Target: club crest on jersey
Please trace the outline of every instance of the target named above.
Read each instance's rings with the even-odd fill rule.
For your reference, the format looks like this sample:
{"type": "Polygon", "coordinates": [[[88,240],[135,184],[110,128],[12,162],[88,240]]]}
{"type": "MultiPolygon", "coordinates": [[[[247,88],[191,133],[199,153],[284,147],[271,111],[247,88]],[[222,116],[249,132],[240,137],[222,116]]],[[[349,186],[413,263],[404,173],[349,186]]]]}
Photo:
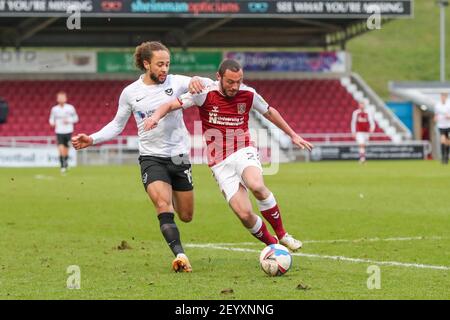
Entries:
{"type": "Polygon", "coordinates": [[[237,106],[237,110],[239,114],[244,114],[246,111],[246,103],[238,103],[237,106]]]}
{"type": "Polygon", "coordinates": [[[173,89],[171,88],[167,89],[166,88],[165,92],[168,96],[172,96],[173,94],[173,89]]]}

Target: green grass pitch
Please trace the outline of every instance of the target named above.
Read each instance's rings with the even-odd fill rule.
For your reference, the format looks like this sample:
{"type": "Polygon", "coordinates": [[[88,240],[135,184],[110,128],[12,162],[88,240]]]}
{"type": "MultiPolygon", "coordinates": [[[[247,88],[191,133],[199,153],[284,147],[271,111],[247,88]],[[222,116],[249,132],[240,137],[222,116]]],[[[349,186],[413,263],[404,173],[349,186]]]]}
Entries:
{"type": "Polygon", "coordinates": [[[156,216],[140,182],[138,166],[79,167],[71,169],[66,176],[60,176],[58,169],[0,169],[0,299],[446,299],[450,297],[450,169],[432,161],[396,162],[368,162],[364,167],[354,162],[298,163],[282,165],[278,174],[265,177],[266,183],[277,197],[287,231],[305,241],[301,254],[294,256],[292,269],[285,276],[273,278],[266,276],[259,267],[259,252],[263,247],[245,229],[227,206],[207,166],[194,166],[195,198],[195,217],[190,224],[178,222],[183,243],[194,269],[193,274],[175,274],[169,269],[173,256],[162,238],[156,216]],[[66,285],[69,265],[78,265],[81,271],[81,290],[69,290],[66,285]],[[371,275],[367,271],[372,264],[380,267],[381,289],[368,289],[367,280],[371,275]],[[118,245],[124,240],[132,247],[128,250],[117,250],[118,245]],[[233,293],[221,293],[225,289],[233,289],[233,293]],[[299,284],[307,286],[307,290],[298,288],[299,284]],[[349,262],[346,258],[362,259],[349,262]]]}

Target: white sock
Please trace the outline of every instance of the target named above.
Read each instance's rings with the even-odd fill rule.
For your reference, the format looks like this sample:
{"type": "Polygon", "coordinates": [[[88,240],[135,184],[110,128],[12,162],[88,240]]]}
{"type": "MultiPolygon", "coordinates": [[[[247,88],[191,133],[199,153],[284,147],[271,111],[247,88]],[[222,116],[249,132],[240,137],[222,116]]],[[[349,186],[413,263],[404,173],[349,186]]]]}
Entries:
{"type": "Polygon", "coordinates": [[[258,207],[260,211],[265,211],[271,209],[277,205],[275,198],[272,192],[270,195],[264,200],[256,200],[258,207]]]}
{"type": "Polygon", "coordinates": [[[255,224],[252,228],[248,228],[249,231],[253,234],[255,234],[261,229],[262,225],[262,221],[261,217],[257,216],[257,220],[255,224]]]}

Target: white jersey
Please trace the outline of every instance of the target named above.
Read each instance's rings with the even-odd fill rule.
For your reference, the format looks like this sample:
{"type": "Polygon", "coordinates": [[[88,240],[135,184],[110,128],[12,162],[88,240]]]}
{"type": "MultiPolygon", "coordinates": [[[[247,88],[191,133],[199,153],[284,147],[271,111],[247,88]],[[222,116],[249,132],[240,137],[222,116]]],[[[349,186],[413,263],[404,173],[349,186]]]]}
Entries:
{"type": "Polygon", "coordinates": [[[79,119],[75,109],[73,105],[67,104],[62,105],[64,106],[57,105],[52,107],[50,115],[49,122],[52,126],[55,126],[55,134],[66,134],[74,132],[74,123],[77,123],[79,119]]]}
{"type": "Polygon", "coordinates": [[[190,153],[190,136],[184,124],[182,110],[177,110],[170,113],[158,122],[158,126],[152,130],[144,131],[144,122],[146,118],[151,116],[159,106],[170,101],[187,92],[191,78],[186,76],[176,75],[168,75],[163,84],[147,85],[143,82],[144,75],[141,75],[139,79],[128,86],[122,92],[119,101],[118,111],[114,119],[101,130],[91,135],[94,144],[101,143],[114,138],[120,134],[124,129],[131,114],[133,114],[137,124],[139,140],[139,149],[140,155],[149,155],[159,157],[171,157],[177,155],[190,153]]]}
{"type": "Polygon", "coordinates": [[[448,99],[447,101],[444,105],[441,101],[435,105],[435,112],[437,123],[437,127],[440,129],[446,129],[450,128],[450,102],[448,99]]]}

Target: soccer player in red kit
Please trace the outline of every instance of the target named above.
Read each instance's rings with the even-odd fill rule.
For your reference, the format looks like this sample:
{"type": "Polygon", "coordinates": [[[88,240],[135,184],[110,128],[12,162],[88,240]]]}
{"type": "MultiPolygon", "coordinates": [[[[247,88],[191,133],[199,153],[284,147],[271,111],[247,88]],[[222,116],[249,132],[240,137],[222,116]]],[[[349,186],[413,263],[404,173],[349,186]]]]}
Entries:
{"type": "Polygon", "coordinates": [[[162,105],[151,117],[146,120],[145,129],[149,130],[157,126],[159,120],[169,112],[181,108],[187,108],[195,105],[199,107],[199,112],[202,123],[202,127],[207,146],[207,154],[209,165],[220,188],[230,206],[246,228],[258,239],[267,245],[279,243],[294,251],[302,247],[302,243],[285,231],[277,202],[271,191],[265,186],[262,174],[262,168],[258,155],[257,150],[252,143],[248,129],[249,113],[252,107],[260,113],[291,137],[293,143],[301,148],[311,150],[313,146],[295,133],[282,117],[277,110],[269,106],[255,90],[242,84],[243,80],[243,69],[237,61],[229,59],[222,62],[217,73],[218,81],[208,86],[201,94],[185,94],[177,99],[162,105]],[[252,206],[247,190],[251,191],[255,197],[260,211],[263,216],[270,224],[276,233],[276,237],[269,232],[261,217],[253,213],[252,206]]]}
{"type": "Polygon", "coordinates": [[[359,146],[359,151],[360,163],[364,163],[366,160],[366,145],[370,138],[370,133],[373,133],[375,129],[375,123],[371,114],[365,110],[365,106],[363,102],[360,102],[357,110],[354,111],[352,115],[351,130],[353,135],[357,142],[359,146]]]}

